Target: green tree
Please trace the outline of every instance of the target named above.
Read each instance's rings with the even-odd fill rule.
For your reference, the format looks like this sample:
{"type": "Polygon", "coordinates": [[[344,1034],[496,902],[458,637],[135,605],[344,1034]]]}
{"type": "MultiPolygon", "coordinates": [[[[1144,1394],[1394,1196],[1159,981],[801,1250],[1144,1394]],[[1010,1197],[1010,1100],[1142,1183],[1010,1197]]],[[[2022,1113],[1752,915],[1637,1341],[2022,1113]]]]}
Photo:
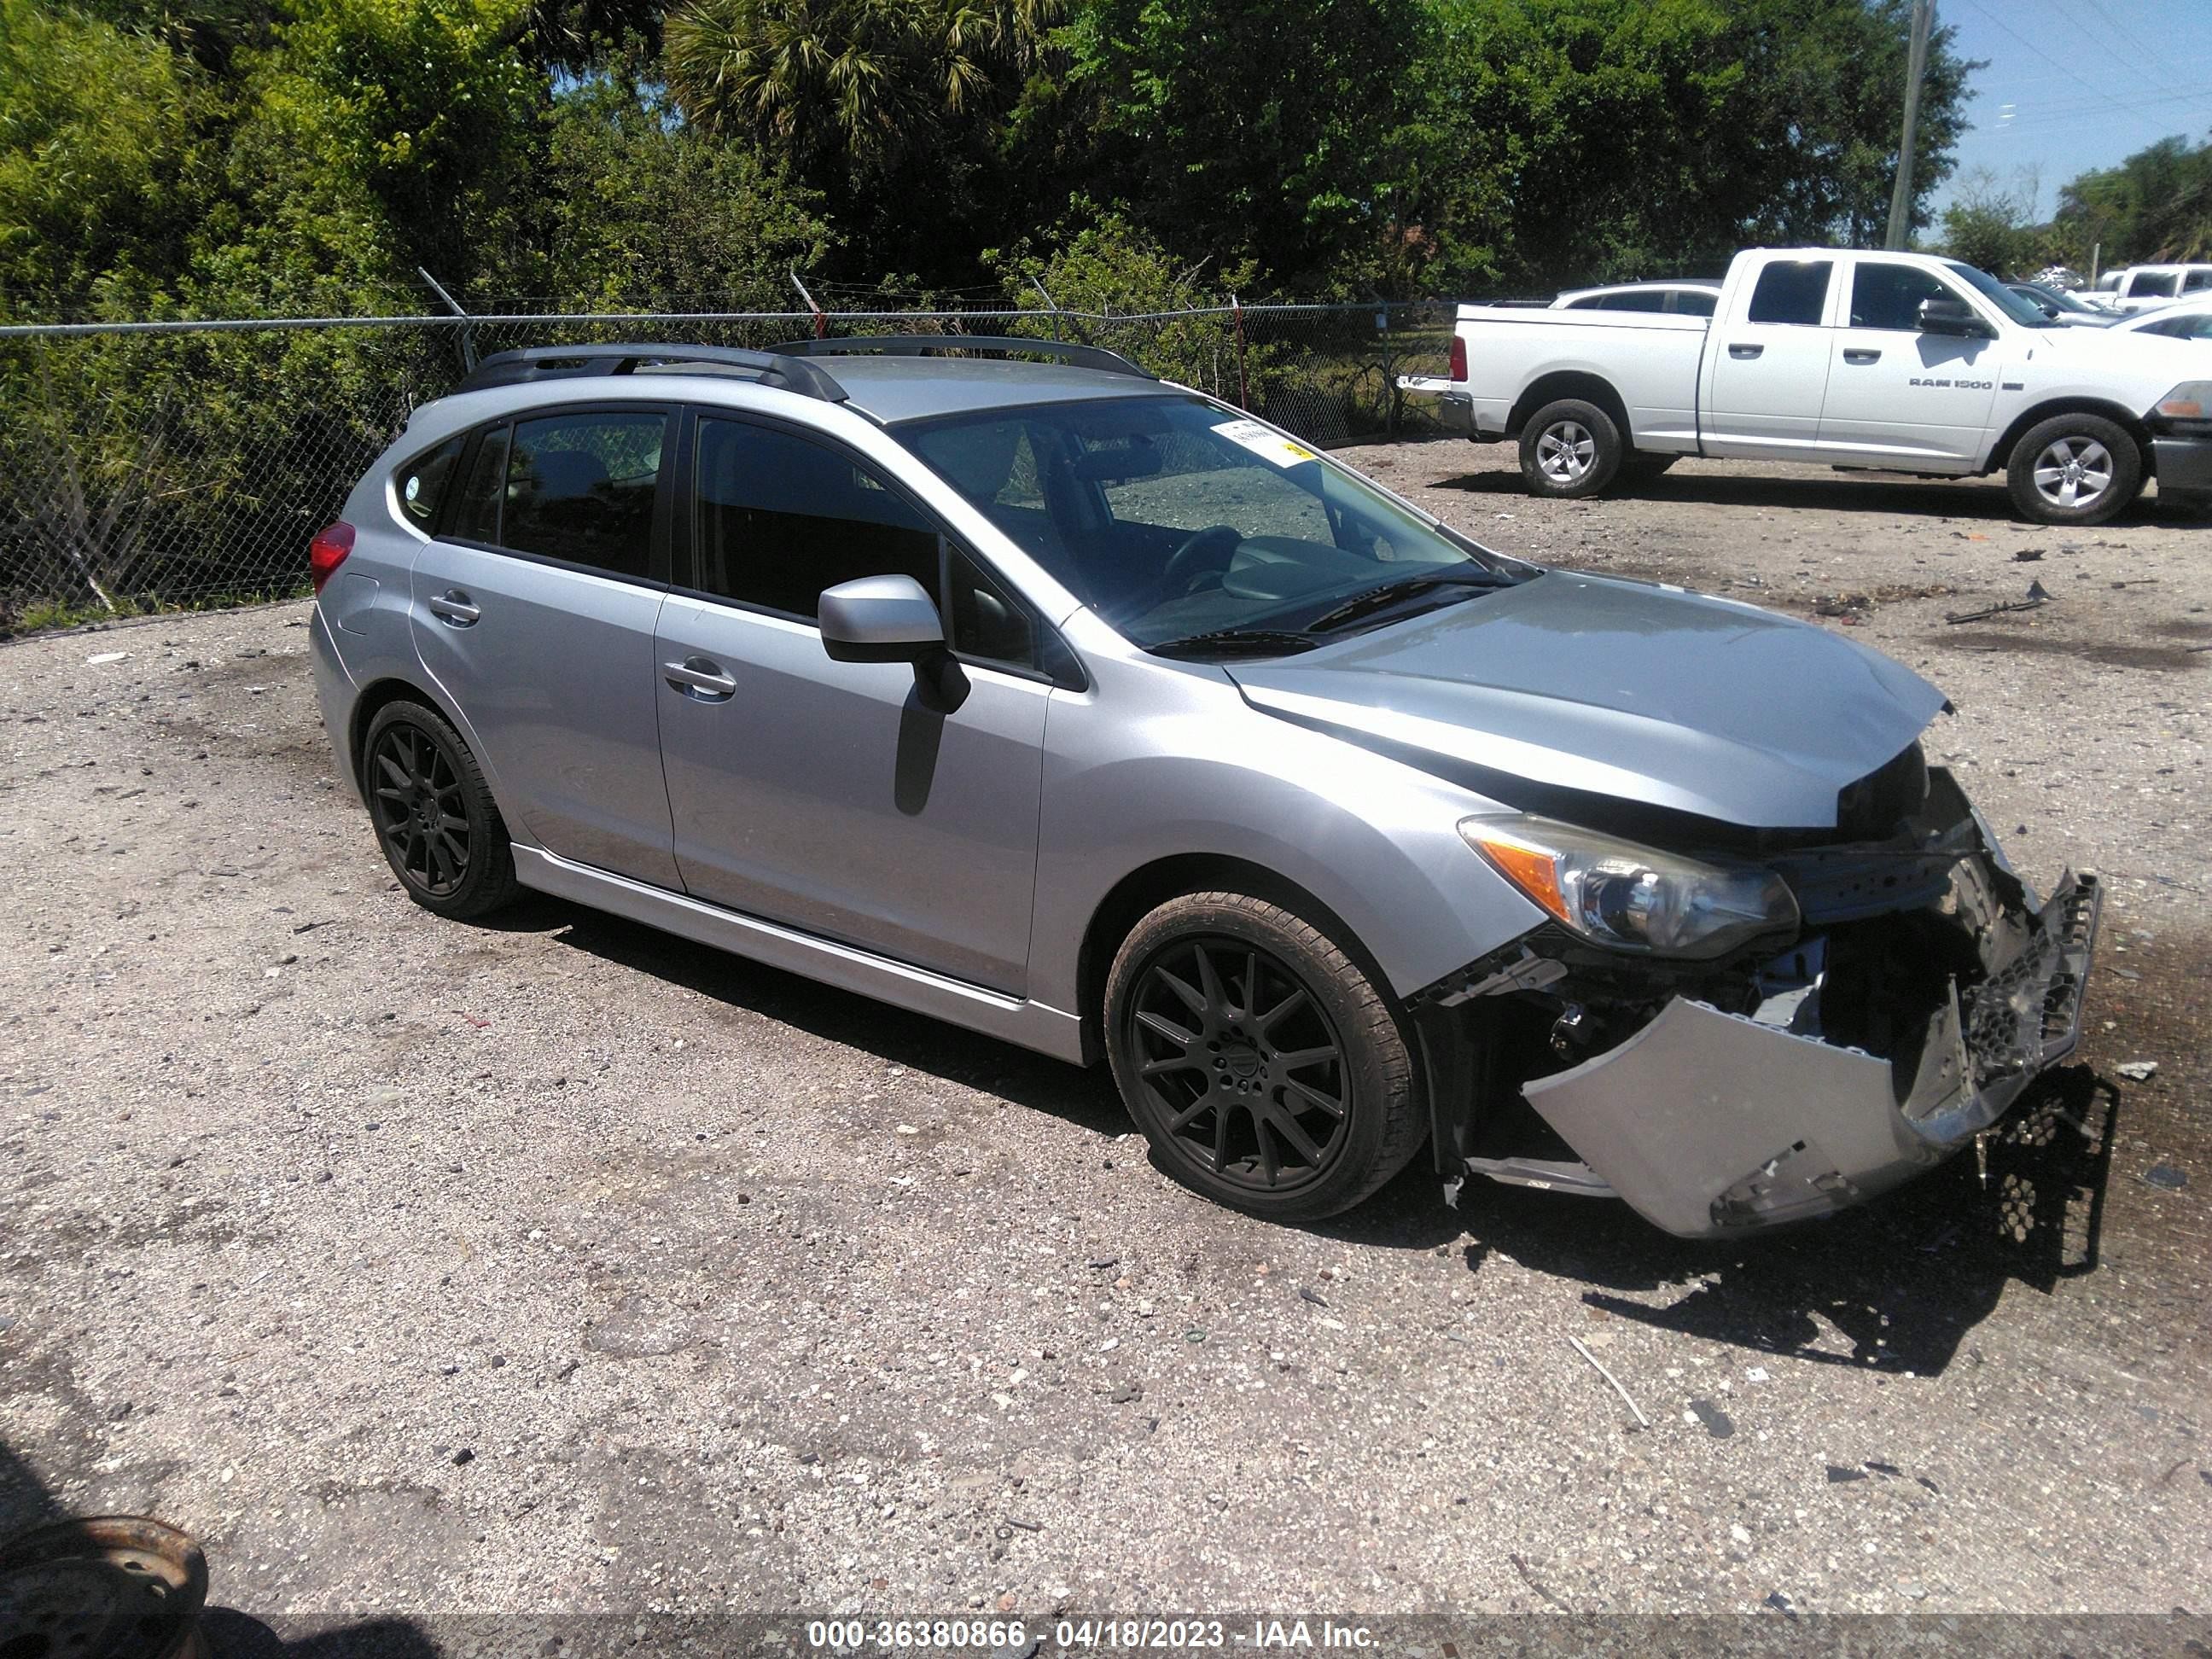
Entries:
{"type": "Polygon", "coordinates": [[[819,265],[836,246],[817,196],[745,142],[715,137],[679,119],[662,91],[630,64],[567,89],[554,100],[534,191],[544,209],[527,229],[537,246],[538,291],[563,307],[582,309],[698,304],[729,309],[787,309],[792,299],[785,272],[819,265]]]}
{"type": "Polygon", "coordinates": [[[2052,230],[2057,252],[2086,270],[2093,247],[2100,244],[2104,265],[2212,258],[2212,141],[2192,145],[2185,137],[2174,135],[2129,156],[2118,167],[2084,173],[2063,187],[2052,230]]]}
{"type": "Polygon", "coordinates": [[[1110,203],[1181,256],[1255,262],[1272,283],[1320,289],[1339,278],[1341,265],[1365,266],[1401,221],[1395,198],[1406,127],[1416,113],[1415,76],[1431,24],[1422,0],[1195,0],[1170,7],[1152,0],[1080,0],[1056,38],[1069,56],[1065,80],[1033,82],[1015,128],[1040,181],[1031,187],[1042,203],[1079,189],[1110,203]]]}
{"type": "Polygon", "coordinates": [[[195,125],[204,97],[192,70],[157,38],[32,0],[0,0],[0,291],[15,318],[61,317],[98,308],[102,295],[127,314],[142,295],[177,267],[193,215],[197,167],[195,125]]]}

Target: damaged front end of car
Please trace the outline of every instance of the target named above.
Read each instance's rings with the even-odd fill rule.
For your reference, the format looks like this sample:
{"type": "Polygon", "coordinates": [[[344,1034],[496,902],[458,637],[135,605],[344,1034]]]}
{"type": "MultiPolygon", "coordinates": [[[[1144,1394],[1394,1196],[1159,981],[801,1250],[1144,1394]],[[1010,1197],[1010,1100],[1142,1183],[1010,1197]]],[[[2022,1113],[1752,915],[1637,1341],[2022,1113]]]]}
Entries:
{"type": "Polygon", "coordinates": [[[1622,1200],[1657,1226],[1682,1237],[1715,1237],[1827,1215],[1893,1188],[1972,1143],[2011,1108],[2032,1080],[2076,1046],[2102,894],[2094,876],[2068,874],[2043,902],[2024,884],[1948,771],[1922,766],[1917,744],[1888,772],[1918,799],[1878,838],[1838,841],[1808,836],[1699,861],[1529,819],[1463,826],[1471,842],[1555,919],[1421,993],[1411,1008],[1429,1071],[1438,1166],[1454,1187],[1467,1176],[1622,1200]]]}

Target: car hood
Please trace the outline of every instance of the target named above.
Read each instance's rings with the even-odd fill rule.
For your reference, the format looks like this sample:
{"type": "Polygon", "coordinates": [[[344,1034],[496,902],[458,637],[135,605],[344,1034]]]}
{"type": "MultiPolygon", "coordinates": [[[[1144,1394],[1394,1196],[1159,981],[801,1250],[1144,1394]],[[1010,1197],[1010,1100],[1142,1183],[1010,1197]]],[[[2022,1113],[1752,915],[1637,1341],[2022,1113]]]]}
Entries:
{"type": "Polygon", "coordinates": [[[1837,823],[1838,792],[1899,755],[1947,703],[1941,691],[1895,661],[1826,631],[1739,603],[1660,586],[1549,571],[1528,580],[1288,659],[1224,665],[1252,706],[1442,770],[1483,774],[1686,812],[1752,829],[1826,828],[1837,823]]]}

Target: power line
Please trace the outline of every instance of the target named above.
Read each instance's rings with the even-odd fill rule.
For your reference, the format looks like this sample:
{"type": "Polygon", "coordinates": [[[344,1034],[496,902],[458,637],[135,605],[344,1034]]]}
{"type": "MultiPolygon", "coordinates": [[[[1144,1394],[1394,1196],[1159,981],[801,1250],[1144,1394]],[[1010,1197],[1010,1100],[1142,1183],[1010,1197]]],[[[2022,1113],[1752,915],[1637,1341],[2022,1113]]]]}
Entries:
{"type": "Polygon", "coordinates": [[[2100,97],[2117,99],[2126,96],[2096,88],[2085,78],[2078,69],[2054,57],[2029,38],[2021,34],[1978,0],[1967,0],[1967,3],[1996,28],[2081,86],[2085,91],[2100,97]]]}

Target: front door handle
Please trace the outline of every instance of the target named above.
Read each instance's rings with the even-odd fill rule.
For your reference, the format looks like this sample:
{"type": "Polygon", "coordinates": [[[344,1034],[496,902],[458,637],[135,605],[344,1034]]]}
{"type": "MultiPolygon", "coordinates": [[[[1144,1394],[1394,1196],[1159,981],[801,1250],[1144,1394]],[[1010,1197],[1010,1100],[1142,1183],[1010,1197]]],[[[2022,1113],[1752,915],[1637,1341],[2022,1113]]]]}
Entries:
{"type": "Polygon", "coordinates": [[[1745,344],[1733,343],[1728,348],[1731,357],[1741,360],[1750,360],[1759,358],[1763,353],[1763,344],[1745,344]]]}
{"type": "Polygon", "coordinates": [[[1880,349],[1855,348],[1846,348],[1843,354],[1845,362],[1852,364],[1869,364],[1878,362],[1881,355],[1880,349]]]}
{"type": "Polygon", "coordinates": [[[451,626],[458,628],[471,626],[478,620],[481,611],[466,592],[457,588],[427,600],[427,607],[433,614],[451,626]]]}
{"type": "Polygon", "coordinates": [[[737,686],[734,678],[722,672],[720,665],[708,659],[695,655],[678,662],[664,663],[664,672],[669,685],[698,701],[725,702],[733,695],[737,686]]]}

